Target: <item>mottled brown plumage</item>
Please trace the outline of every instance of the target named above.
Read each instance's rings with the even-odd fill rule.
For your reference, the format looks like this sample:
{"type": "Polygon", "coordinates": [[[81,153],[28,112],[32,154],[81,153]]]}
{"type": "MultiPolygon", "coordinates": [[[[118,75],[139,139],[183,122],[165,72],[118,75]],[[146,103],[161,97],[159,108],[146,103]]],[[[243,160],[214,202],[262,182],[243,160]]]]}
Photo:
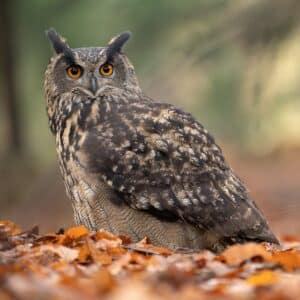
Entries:
{"type": "Polygon", "coordinates": [[[212,136],[189,114],[170,104],[160,103],[144,95],[140,88],[133,68],[126,57],[121,51],[123,45],[129,37],[128,33],[118,35],[107,47],[71,49],[54,31],[49,31],[48,36],[52,42],[55,53],[46,70],[45,86],[50,127],[55,136],[60,167],[68,194],[72,201],[76,223],[85,225],[94,231],[104,228],[116,234],[129,235],[135,241],[147,236],[156,244],[172,248],[188,248],[199,249],[206,248],[218,251],[233,243],[251,241],[266,241],[278,243],[261,212],[250,198],[243,184],[224,160],[221,150],[216,144],[212,136]],[[79,78],[70,78],[65,70],[71,66],[75,66],[75,73],[80,70],[79,78]],[[104,66],[106,72],[113,68],[112,74],[108,75],[99,71],[104,66]]]}

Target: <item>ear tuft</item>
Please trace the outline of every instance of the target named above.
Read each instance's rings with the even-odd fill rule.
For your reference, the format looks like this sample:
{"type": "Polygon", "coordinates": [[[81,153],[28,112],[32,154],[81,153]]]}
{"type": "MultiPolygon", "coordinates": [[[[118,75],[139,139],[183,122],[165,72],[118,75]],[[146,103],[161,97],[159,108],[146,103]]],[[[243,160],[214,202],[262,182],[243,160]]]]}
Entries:
{"type": "Polygon", "coordinates": [[[54,50],[56,54],[60,54],[63,53],[68,63],[70,64],[74,63],[75,59],[74,60],[74,55],[72,51],[66,42],[65,39],[58,34],[55,29],[51,28],[50,29],[46,31],[46,35],[49,39],[50,40],[54,50]]]}
{"type": "Polygon", "coordinates": [[[48,37],[52,44],[53,48],[57,54],[64,52],[65,48],[69,48],[67,44],[63,38],[57,33],[55,29],[51,28],[50,29],[46,31],[46,36],[48,37]]]}
{"type": "Polygon", "coordinates": [[[116,53],[121,53],[122,47],[131,36],[131,33],[128,31],[126,31],[112,38],[108,44],[107,55],[108,59],[112,58],[116,53]]]}

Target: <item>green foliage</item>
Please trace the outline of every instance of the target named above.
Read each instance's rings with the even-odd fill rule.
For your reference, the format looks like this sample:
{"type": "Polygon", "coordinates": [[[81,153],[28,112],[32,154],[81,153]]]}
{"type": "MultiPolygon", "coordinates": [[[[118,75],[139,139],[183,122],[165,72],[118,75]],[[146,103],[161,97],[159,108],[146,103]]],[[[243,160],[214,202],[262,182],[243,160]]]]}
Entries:
{"type": "MultiPolygon", "coordinates": [[[[276,107],[296,102],[300,94],[299,86],[287,88],[284,96],[279,92],[274,94],[271,100],[265,94],[272,84],[267,76],[259,87],[262,91],[257,94],[255,90],[255,78],[251,72],[260,66],[260,59],[254,65],[251,57],[260,56],[264,59],[272,56],[274,60],[284,58],[285,54],[279,51],[287,40],[293,40],[293,34],[299,30],[299,7],[297,0],[279,1],[258,0],[246,2],[242,1],[208,0],[162,0],[158,1],[116,0],[105,1],[93,0],[82,1],[76,0],[15,0],[15,8],[12,16],[16,31],[15,45],[17,49],[17,73],[19,102],[23,110],[24,132],[27,142],[27,150],[41,161],[52,161],[54,157],[53,139],[48,129],[43,97],[43,73],[52,51],[44,33],[47,28],[54,27],[65,36],[73,47],[92,45],[102,45],[119,32],[129,30],[133,32],[133,37],[126,47],[126,51],[137,69],[141,84],[149,94],[158,97],[167,95],[169,102],[182,103],[182,107],[194,107],[194,113],[211,131],[229,143],[235,143],[247,149],[250,141],[259,139],[260,130],[250,122],[266,122],[279,113],[276,107]],[[192,85],[195,92],[189,99],[178,99],[175,94],[184,94],[185,90],[176,79],[183,75],[187,81],[196,82],[192,85]],[[162,90],[170,81],[174,86],[161,96],[158,92],[161,88],[154,87],[155,77],[161,79],[155,83],[160,84],[162,90]],[[269,101],[269,113],[259,111],[262,101],[269,101]],[[181,66],[189,64],[194,72],[188,72],[186,67],[182,72],[181,66]],[[253,80],[253,86],[250,90],[253,94],[247,92],[247,87],[253,80]],[[251,97],[250,109],[245,99],[251,97]],[[253,134],[249,128],[253,128],[257,135],[253,134]],[[193,77],[199,74],[199,81],[193,77]],[[259,121],[257,115],[264,120],[259,121]]],[[[269,73],[267,67],[262,71],[269,73]]],[[[266,137],[264,131],[260,137],[266,137]]]]}

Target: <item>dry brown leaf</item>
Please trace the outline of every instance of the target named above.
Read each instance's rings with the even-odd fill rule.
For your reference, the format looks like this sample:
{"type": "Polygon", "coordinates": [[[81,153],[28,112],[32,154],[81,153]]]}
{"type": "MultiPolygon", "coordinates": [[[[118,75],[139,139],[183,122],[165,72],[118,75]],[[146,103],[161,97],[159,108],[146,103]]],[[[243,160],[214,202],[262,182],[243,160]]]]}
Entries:
{"type": "Polygon", "coordinates": [[[132,243],[131,238],[126,236],[121,235],[117,236],[121,239],[123,245],[124,244],[128,244],[132,243]]]}
{"type": "Polygon", "coordinates": [[[21,231],[18,226],[14,223],[8,220],[1,220],[0,223],[0,236],[11,236],[19,234],[21,231]]]}
{"type": "Polygon", "coordinates": [[[64,235],[72,240],[77,240],[87,236],[89,234],[89,230],[84,226],[80,225],[82,226],[73,227],[69,228],[64,235]]]}
{"type": "Polygon", "coordinates": [[[256,286],[267,286],[271,285],[275,283],[279,280],[279,276],[275,272],[268,270],[264,270],[247,278],[246,281],[249,284],[256,286]]]}
{"type": "Polygon", "coordinates": [[[118,237],[117,237],[110,233],[104,230],[101,230],[99,231],[94,234],[93,234],[91,238],[94,240],[98,241],[99,240],[105,239],[110,240],[118,240],[118,237]]]}
{"type": "Polygon", "coordinates": [[[112,257],[105,252],[103,251],[98,250],[91,239],[88,239],[87,241],[87,245],[89,249],[91,257],[92,257],[93,261],[101,264],[102,265],[107,265],[111,264],[112,260],[112,257]]]}
{"type": "Polygon", "coordinates": [[[140,253],[136,252],[131,252],[130,255],[130,260],[129,260],[127,265],[126,268],[127,269],[131,271],[140,271],[145,269],[147,265],[148,259],[149,261],[150,256],[146,256],[140,253]]]}
{"type": "Polygon", "coordinates": [[[54,233],[50,233],[45,235],[41,237],[40,237],[34,241],[34,244],[37,245],[42,244],[40,245],[51,244],[62,244],[63,241],[65,237],[64,235],[58,235],[54,233]]]}
{"type": "Polygon", "coordinates": [[[232,246],[228,248],[221,254],[220,258],[225,260],[228,265],[232,266],[236,265],[240,265],[243,262],[256,256],[260,257],[264,260],[269,260],[272,255],[271,253],[267,251],[263,245],[254,243],[248,243],[246,244],[237,244],[232,246]]]}
{"type": "Polygon", "coordinates": [[[116,275],[120,273],[129,263],[131,259],[131,257],[129,253],[128,252],[123,255],[121,255],[119,259],[112,262],[112,264],[108,266],[108,270],[112,273],[110,274],[116,275]]]}
{"type": "Polygon", "coordinates": [[[50,253],[54,253],[58,255],[59,255],[60,259],[65,262],[68,263],[72,262],[76,259],[78,258],[78,252],[80,252],[76,249],[74,249],[64,246],[60,245],[56,246],[47,245],[43,245],[41,246],[40,247],[40,254],[45,253],[43,252],[50,253]]]}
{"type": "MultiPolygon", "coordinates": [[[[117,237],[114,238],[116,239],[105,239],[107,238],[96,240],[95,243],[96,247],[101,250],[106,251],[108,252],[112,250],[113,251],[114,249],[122,247],[122,240],[117,237]]],[[[93,237],[92,235],[91,239],[93,237]]],[[[94,240],[93,238],[92,240],[94,240]]]]}
{"type": "Polygon", "coordinates": [[[86,263],[90,262],[91,258],[90,248],[89,247],[87,243],[84,243],[79,249],[78,257],[77,259],[79,263],[86,263]]]}
{"type": "Polygon", "coordinates": [[[112,247],[114,248],[110,247],[112,248],[107,248],[107,253],[113,257],[119,257],[127,252],[124,248],[120,247],[112,247]]]}
{"type": "Polygon", "coordinates": [[[294,250],[295,249],[292,249],[283,251],[279,252],[275,252],[270,258],[269,261],[276,264],[280,264],[285,270],[289,271],[293,271],[297,269],[300,269],[300,251],[294,250]]]}
{"type": "Polygon", "coordinates": [[[137,243],[136,244],[140,246],[140,245],[149,244],[150,244],[150,241],[148,237],[145,237],[137,243]]]}
{"type": "Polygon", "coordinates": [[[96,257],[95,255],[94,257],[94,261],[100,263],[102,265],[107,266],[105,265],[110,265],[112,262],[112,257],[107,254],[104,252],[100,253],[97,253],[96,257]]]}
{"type": "Polygon", "coordinates": [[[146,253],[151,254],[170,255],[174,253],[173,251],[169,249],[156,246],[149,244],[149,241],[147,237],[146,237],[139,242],[135,244],[132,244],[128,245],[128,248],[132,250],[143,252],[143,249],[146,253]]]}

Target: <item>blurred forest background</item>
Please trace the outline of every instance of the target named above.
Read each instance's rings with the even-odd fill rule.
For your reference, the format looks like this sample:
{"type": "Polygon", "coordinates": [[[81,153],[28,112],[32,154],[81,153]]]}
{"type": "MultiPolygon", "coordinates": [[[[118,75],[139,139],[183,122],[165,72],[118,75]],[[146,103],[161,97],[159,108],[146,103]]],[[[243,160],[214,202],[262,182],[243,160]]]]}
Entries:
{"type": "Polygon", "coordinates": [[[147,94],[155,98],[174,103],[193,113],[217,139],[230,163],[247,185],[253,197],[261,207],[277,233],[298,233],[300,228],[300,0],[167,0],[153,1],[123,0],[102,1],[98,0],[1,0],[0,5],[0,203],[1,219],[11,219],[23,226],[39,225],[44,230],[54,230],[72,224],[72,214],[70,202],[66,198],[56,159],[54,139],[48,128],[43,90],[43,74],[52,52],[44,33],[47,28],[53,27],[66,37],[72,47],[105,45],[115,34],[129,29],[134,36],[126,47],[126,52],[135,66],[141,85],[147,94]]]}

